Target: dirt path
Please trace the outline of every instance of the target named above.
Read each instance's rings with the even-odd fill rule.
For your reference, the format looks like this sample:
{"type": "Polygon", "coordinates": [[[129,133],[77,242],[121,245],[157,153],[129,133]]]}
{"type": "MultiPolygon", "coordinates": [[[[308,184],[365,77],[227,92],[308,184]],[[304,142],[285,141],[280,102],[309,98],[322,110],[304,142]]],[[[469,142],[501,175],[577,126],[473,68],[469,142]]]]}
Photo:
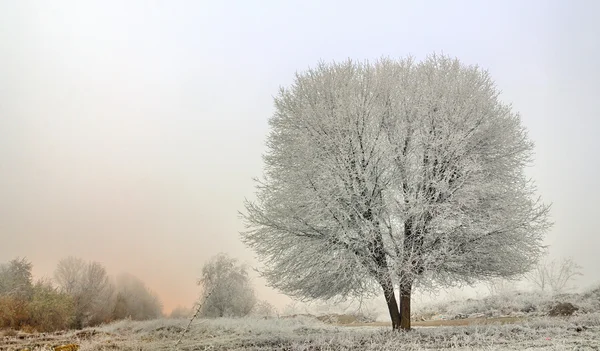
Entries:
{"type": "MultiPolygon", "coordinates": [[[[494,318],[470,318],[451,320],[440,320],[418,321],[414,321],[410,324],[414,327],[430,327],[453,326],[478,325],[493,324],[506,324],[515,323],[527,319],[523,317],[496,317],[494,318]]],[[[391,322],[373,322],[371,323],[363,323],[341,324],[337,325],[352,327],[360,326],[387,327],[391,326],[391,322]]]]}

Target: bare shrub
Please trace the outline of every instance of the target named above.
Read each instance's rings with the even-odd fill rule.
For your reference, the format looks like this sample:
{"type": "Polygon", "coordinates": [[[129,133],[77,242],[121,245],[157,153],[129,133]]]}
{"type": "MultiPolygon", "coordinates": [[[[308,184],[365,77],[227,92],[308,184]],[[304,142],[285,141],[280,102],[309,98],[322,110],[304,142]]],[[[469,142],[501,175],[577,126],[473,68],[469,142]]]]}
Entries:
{"type": "Polygon", "coordinates": [[[27,324],[29,317],[28,305],[29,301],[13,296],[0,295],[0,327],[3,327],[15,329],[20,329],[27,324]]]}
{"type": "Polygon", "coordinates": [[[71,324],[74,317],[75,308],[74,303],[71,297],[65,293],[60,292],[47,281],[37,281],[34,287],[33,299],[28,306],[29,318],[29,322],[38,332],[45,332],[68,329],[71,324]]]}
{"type": "Polygon", "coordinates": [[[262,301],[257,301],[253,308],[251,312],[252,315],[260,317],[265,317],[269,318],[274,317],[278,315],[277,309],[271,304],[267,301],[261,300],[262,301]]]}

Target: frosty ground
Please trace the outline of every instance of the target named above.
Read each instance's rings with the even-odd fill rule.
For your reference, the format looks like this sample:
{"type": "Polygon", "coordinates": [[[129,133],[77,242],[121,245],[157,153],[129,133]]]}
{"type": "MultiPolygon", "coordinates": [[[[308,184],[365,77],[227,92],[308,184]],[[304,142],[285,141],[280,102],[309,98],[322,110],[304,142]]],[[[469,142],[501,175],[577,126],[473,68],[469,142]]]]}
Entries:
{"type": "Polygon", "coordinates": [[[600,350],[600,286],[582,293],[550,295],[532,292],[514,292],[492,295],[484,298],[426,304],[416,309],[413,318],[413,330],[409,332],[392,331],[389,323],[360,320],[332,314],[319,316],[301,315],[272,318],[256,317],[204,319],[194,320],[177,349],[175,344],[188,324],[189,319],[160,319],[145,321],[123,320],[93,328],[52,333],[27,333],[0,329],[0,351],[27,350],[52,350],[56,346],[68,344],[80,345],[79,350],[250,350],[502,350],[600,350]],[[572,309],[556,308],[564,305],[572,309]]]}
{"type": "MultiPolygon", "coordinates": [[[[484,324],[464,326],[432,327],[416,327],[412,332],[395,332],[384,326],[342,326],[323,323],[314,318],[300,316],[292,318],[267,319],[255,318],[200,320],[195,321],[179,346],[179,350],[438,350],[442,349],[467,350],[600,350],[600,312],[569,317],[534,317],[510,324],[484,324]]],[[[175,350],[175,344],[187,324],[187,319],[160,319],[141,322],[125,320],[91,329],[47,334],[16,334],[3,337],[0,350],[52,350],[54,346],[72,343],[80,345],[80,350],[175,350]]]]}

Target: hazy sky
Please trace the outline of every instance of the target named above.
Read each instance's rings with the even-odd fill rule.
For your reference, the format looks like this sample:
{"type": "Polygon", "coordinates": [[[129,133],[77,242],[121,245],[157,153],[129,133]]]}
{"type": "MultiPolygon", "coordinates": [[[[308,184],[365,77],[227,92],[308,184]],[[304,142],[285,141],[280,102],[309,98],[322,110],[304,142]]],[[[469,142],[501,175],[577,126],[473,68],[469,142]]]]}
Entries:
{"type": "MultiPolygon", "coordinates": [[[[553,203],[552,218],[556,224],[546,239],[555,257],[572,256],[584,267],[583,285],[600,282],[599,187],[600,36],[599,1],[369,1],[46,1],[0,0],[0,263],[22,255],[33,261],[36,277],[51,276],[58,259],[71,255],[103,263],[112,275],[126,271],[144,280],[162,298],[166,310],[193,302],[198,292],[195,282],[204,261],[222,251],[255,265],[254,255],[240,243],[238,233],[243,227],[238,215],[245,197],[253,197],[253,177],[261,175],[267,120],[273,112],[272,99],[280,85],[289,85],[296,70],[303,70],[321,60],[368,59],[413,55],[419,60],[435,50],[489,69],[507,101],[518,111],[536,144],[537,160],[530,172],[544,200],[553,203]]],[[[281,307],[287,302],[257,281],[258,294],[281,307]]]]}

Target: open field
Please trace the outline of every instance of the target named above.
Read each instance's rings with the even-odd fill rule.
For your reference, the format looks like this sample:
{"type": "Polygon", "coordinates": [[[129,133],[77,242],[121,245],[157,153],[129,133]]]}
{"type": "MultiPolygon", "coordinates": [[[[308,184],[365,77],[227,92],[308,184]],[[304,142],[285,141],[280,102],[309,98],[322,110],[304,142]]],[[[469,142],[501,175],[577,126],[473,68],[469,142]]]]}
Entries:
{"type": "MultiPolygon", "coordinates": [[[[484,324],[458,325],[452,321],[438,321],[438,325],[451,325],[455,326],[424,327],[428,323],[415,323],[416,328],[410,332],[393,332],[389,328],[373,324],[369,326],[362,325],[340,326],[326,324],[312,318],[302,317],[283,319],[264,319],[254,318],[201,320],[195,321],[179,346],[180,350],[445,350],[600,350],[600,312],[570,317],[537,317],[506,324],[484,324]]],[[[174,350],[176,342],[187,324],[185,319],[160,319],[142,322],[122,321],[91,329],[45,334],[14,333],[1,337],[0,351],[25,350],[52,350],[54,346],[73,343],[80,345],[80,350],[174,350]]]]}

